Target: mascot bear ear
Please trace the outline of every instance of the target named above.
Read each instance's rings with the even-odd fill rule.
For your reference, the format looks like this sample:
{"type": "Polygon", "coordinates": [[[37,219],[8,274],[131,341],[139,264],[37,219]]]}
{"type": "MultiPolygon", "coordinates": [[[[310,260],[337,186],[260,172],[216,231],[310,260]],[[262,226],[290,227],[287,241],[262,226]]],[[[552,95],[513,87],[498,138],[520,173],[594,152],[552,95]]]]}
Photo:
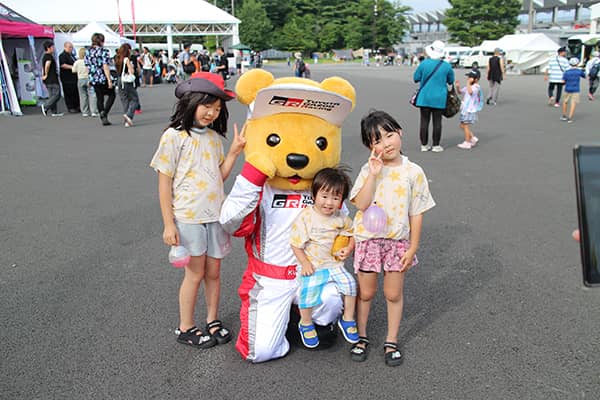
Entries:
{"type": "Polygon", "coordinates": [[[274,80],[273,74],[261,69],[253,69],[240,76],[240,77],[236,85],[235,91],[239,102],[245,105],[251,104],[254,100],[259,90],[271,85],[274,80]]]}
{"type": "Polygon", "coordinates": [[[331,77],[324,80],[320,83],[321,88],[341,95],[351,100],[352,104],[352,109],[354,109],[356,102],[356,93],[354,87],[346,80],[342,78],[338,77],[331,77]]]}

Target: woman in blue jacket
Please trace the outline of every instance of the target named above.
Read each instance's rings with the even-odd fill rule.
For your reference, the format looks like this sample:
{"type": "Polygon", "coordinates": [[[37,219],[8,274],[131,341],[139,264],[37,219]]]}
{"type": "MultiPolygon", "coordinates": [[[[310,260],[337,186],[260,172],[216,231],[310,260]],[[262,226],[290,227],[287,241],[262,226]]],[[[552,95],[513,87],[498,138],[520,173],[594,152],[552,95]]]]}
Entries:
{"type": "Polygon", "coordinates": [[[446,101],[448,89],[447,85],[453,84],[455,77],[453,70],[449,63],[443,60],[444,56],[444,43],[440,41],[435,41],[430,45],[426,46],[425,51],[429,58],[422,61],[414,73],[413,80],[420,83],[420,89],[416,101],[416,105],[420,110],[420,129],[421,151],[426,151],[441,152],[444,148],[440,145],[442,129],[442,113],[446,106],[446,101]],[[428,131],[430,119],[433,121],[433,147],[428,146],[428,139],[429,135],[428,131]]]}

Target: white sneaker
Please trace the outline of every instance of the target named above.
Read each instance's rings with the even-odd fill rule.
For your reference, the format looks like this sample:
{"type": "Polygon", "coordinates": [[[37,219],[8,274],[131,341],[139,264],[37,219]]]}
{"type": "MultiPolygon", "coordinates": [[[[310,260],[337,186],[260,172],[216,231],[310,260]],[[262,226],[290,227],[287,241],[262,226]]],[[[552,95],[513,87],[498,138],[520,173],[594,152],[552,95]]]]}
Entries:
{"type": "Polygon", "coordinates": [[[96,113],[93,113],[92,112],[91,117],[97,117],[100,116],[96,113]]]}
{"type": "Polygon", "coordinates": [[[426,145],[421,145],[421,152],[426,152],[431,150],[431,147],[430,147],[426,145]]]}
{"type": "Polygon", "coordinates": [[[127,122],[124,123],[125,128],[128,128],[132,126],[132,125],[127,122]]]}
{"type": "Polygon", "coordinates": [[[133,126],[133,122],[132,119],[125,114],[123,116],[125,124],[126,127],[133,126]]]}
{"type": "Polygon", "coordinates": [[[473,146],[474,145],[470,142],[468,141],[464,141],[456,146],[459,148],[464,149],[471,149],[473,146]]]}
{"type": "Polygon", "coordinates": [[[479,139],[475,136],[472,136],[471,140],[470,142],[472,146],[474,146],[478,143],[479,139]]]}
{"type": "Polygon", "coordinates": [[[52,113],[51,116],[54,117],[60,117],[64,116],[64,113],[52,113]]]}
{"type": "Polygon", "coordinates": [[[46,111],[45,106],[43,103],[41,106],[41,111],[44,116],[47,116],[47,112],[46,111]]]}
{"type": "Polygon", "coordinates": [[[433,146],[431,150],[431,151],[436,152],[440,152],[444,151],[444,148],[440,145],[436,145],[438,146],[433,146]]]}
{"type": "Polygon", "coordinates": [[[89,114],[85,113],[82,113],[82,117],[89,117],[89,114]]]}

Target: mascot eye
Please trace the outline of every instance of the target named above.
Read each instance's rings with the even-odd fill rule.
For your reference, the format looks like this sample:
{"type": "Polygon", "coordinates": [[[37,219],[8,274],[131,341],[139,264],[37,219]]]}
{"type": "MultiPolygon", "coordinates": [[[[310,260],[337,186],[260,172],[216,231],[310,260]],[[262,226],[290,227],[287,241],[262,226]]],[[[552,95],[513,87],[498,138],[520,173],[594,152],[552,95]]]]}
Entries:
{"type": "Polygon", "coordinates": [[[281,141],[281,139],[279,136],[279,135],[272,133],[267,137],[266,142],[270,147],[274,147],[278,145],[281,141]]]}
{"type": "Polygon", "coordinates": [[[323,137],[318,137],[320,138],[317,138],[315,143],[320,150],[323,151],[327,148],[328,144],[327,139],[323,137]]]}

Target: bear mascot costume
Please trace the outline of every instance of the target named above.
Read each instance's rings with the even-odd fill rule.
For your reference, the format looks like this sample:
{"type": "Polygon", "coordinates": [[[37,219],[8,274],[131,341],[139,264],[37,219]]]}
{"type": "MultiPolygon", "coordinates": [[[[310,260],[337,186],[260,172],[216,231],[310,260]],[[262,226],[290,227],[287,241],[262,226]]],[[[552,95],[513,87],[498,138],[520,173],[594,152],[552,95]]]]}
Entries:
{"type": "MultiPolygon", "coordinates": [[[[222,207],[220,221],[223,227],[235,236],[244,238],[248,264],[238,291],[242,301],[240,313],[241,325],[236,347],[244,359],[257,363],[285,356],[290,346],[285,336],[292,304],[297,301],[299,284],[296,279],[297,263],[289,242],[289,234],[292,223],[302,209],[313,203],[310,187],[314,176],[322,168],[338,166],[341,154],[341,125],[354,107],[356,96],[353,86],[347,81],[338,77],[327,78],[320,83],[304,78],[287,77],[275,79],[268,71],[254,69],[242,75],[235,86],[238,100],[248,107],[248,117],[243,131],[246,139],[244,165],[222,207]]],[[[316,325],[331,326],[341,314],[343,302],[334,284],[330,282],[322,292],[322,304],[313,310],[313,319],[316,325]]]]}

